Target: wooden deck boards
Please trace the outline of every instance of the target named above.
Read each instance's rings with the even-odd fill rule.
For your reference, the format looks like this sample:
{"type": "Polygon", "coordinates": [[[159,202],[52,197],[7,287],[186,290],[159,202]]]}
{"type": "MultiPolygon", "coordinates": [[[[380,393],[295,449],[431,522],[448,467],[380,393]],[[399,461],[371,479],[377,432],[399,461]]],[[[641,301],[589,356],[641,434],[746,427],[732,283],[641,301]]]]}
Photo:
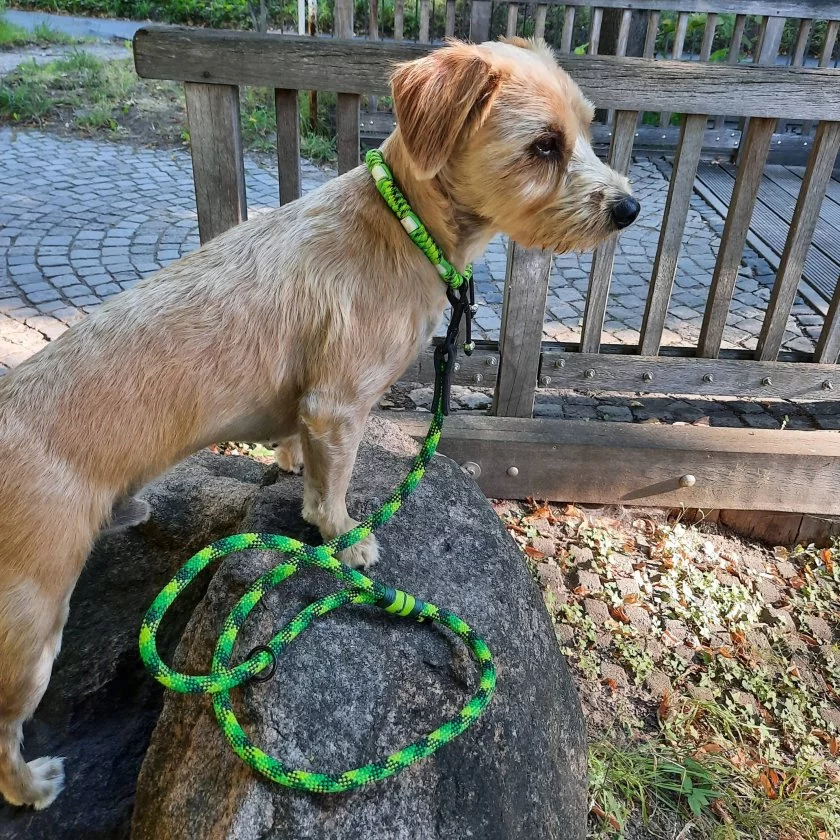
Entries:
{"type": "MultiPolygon", "coordinates": [[[[749,241],[775,270],[778,266],[790,225],[804,171],[803,167],[770,165],[765,169],[750,227],[749,241]]],[[[823,308],[826,301],[831,299],[840,276],[840,182],[834,176],[822,205],[813,242],[808,252],[800,292],[811,302],[823,308]]],[[[719,211],[729,206],[737,170],[733,165],[702,162],[698,169],[696,190],[719,211]]]]}

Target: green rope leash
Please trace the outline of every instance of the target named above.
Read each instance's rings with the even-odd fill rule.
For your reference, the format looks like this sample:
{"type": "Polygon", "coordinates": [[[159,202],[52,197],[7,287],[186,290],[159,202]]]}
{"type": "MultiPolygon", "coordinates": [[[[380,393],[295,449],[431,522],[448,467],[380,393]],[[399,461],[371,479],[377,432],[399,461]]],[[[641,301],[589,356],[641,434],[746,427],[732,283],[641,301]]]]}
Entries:
{"type": "MultiPolygon", "coordinates": [[[[453,317],[443,352],[437,353],[436,388],[431,426],[406,478],[382,506],[353,529],[317,547],[281,535],[249,533],[228,536],[202,549],[187,561],[154,600],[143,620],[139,641],[141,658],[152,675],[167,688],[182,693],[211,695],[215,715],[229,745],[244,762],[269,779],[286,786],[315,793],[341,793],[390,776],[433,753],[469,728],[489,705],[497,679],[489,646],[461,619],[452,612],[385,585],[341,563],[335,555],[368,536],[392,517],[420,482],[438,446],[446,406],[448,375],[455,361],[454,343],[459,321],[467,305],[462,297],[453,317]],[[290,768],[252,743],[233,713],[229,690],[249,680],[271,678],[282,651],[316,620],[347,604],[368,604],[400,617],[433,621],[447,628],[462,639],[481,668],[477,691],[457,714],[429,734],[378,761],[337,774],[325,774],[290,768]],[[157,650],[156,635],[164,615],[184,589],[211,563],[247,548],[285,553],[286,559],[255,581],[227,616],[213,655],[210,673],[194,676],[174,671],[161,660],[157,650]],[[267,593],[307,565],[325,570],[349,586],[314,602],[295,616],[264,646],[253,649],[244,662],[231,666],[231,656],[236,637],[251,611],[267,593]],[[271,665],[268,677],[257,676],[271,665]]],[[[470,286],[471,268],[462,275],[448,262],[396,186],[380,152],[371,151],[365,159],[379,191],[416,244],[421,248],[453,291],[470,286]]]]}

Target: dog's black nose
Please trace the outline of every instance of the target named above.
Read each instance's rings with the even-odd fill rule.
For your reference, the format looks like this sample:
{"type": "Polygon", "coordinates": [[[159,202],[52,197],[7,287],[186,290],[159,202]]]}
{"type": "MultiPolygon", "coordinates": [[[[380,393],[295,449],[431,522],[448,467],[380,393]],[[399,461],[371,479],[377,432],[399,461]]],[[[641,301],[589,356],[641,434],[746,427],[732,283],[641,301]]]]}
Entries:
{"type": "Polygon", "coordinates": [[[626,196],[613,205],[611,209],[611,215],[616,228],[621,229],[625,228],[632,224],[636,219],[640,211],[640,204],[633,196],[626,196]]]}

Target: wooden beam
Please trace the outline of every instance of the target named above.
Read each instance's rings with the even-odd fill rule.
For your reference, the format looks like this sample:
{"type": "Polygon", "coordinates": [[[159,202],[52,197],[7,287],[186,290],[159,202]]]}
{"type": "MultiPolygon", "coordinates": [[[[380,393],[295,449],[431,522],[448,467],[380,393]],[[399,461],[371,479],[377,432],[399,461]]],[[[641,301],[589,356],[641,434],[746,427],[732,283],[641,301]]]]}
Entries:
{"type": "Polygon", "coordinates": [[[717,14],[713,13],[708,13],[706,23],[704,29],[703,39],[699,56],[701,62],[709,62],[717,27],[717,14]]]}
{"type": "Polygon", "coordinates": [[[560,53],[567,55],[571,53],[573,40],[575,17],[575,10],[574,6],[567,4],[564,10],[564,20],[562,30],[560,53]]]}
{"type": "Polygon", "coordinates": [[[241,140],[239,92],[236,86],[187,83],[185,87],[186,103],[200,239],[204,243],[247,218],[243,152],[241,140]]]}
{"type": "Polygon", "coordinates": [[[291,90],[275,89],[275,104],[277,135],[277,148],[279,195],[281,206],[299,198],[301,194],[300,140],[300,124],[298,91],[291,90]]]}
{"type": "Polygon", "coordinates": [[[728,210],[706,306],[697,351],[698,356],[713,358],[718,355],[747,235],[776,121],[764,118],[751,121],[742,143],[743,153],[730,205],[728,210]]]}
{"type": "Polygon", "coordinates": [[[651,59],[655,58],[655,50],[660,20],[660,11],[651,9],[648,13],[645,41],[643,51],[643,57],[651,59]]]}
{"type": "Polygon", "coordinates": [[[339,93],[337,97],[336,113],[337,131],[337,151],[338,173],[342,174],[358,166],[360,161],[360,96],[355,94],[347,94],[339,93]]]}
{"type": "Polygon", "coordinates": [[[603,19],[603,9],[599,7],[594,7],[591,14],[590,29],[589,36],[588,55],[593,56],[598,55],[601,28],[603,19]]]}
{"type": "Polygon", "coordinates": [[[471,7],[469,37],[473,43],[480,43],[488,40],[490,35],[492,4],[491,0],[472,0],[471,7]]]}
{"type": "Polygon", "coordinates": [[[419,33],[418,37],[421,44],[428,44],[430,40],[431,14],[431,4],[430,0],[420,0],[420,10],[419,33]]]}
{"type": "MultiPolygon", "coordinates": [[[[672,60],[677,61],[681,60],[687,28],[689,15],[683,12],[679,14],[675,31],[673,48],[672,53],[672,60]]],[[[663,112],[660,116],[660,126],[670,126],[671,112],[663,112]]]]}
{"type": "Polygon", "coordinates": [[[693,190],[707,119],[706,115],[689,115],[684,118],[673,166],[659,240],[640,336],[639,351],[641,355],[657,355],[660,346],[677,267],[680,248],[693,190]]]}
{"type": "MultiPolygon", "coordinates": [[[[538,39],[544,38],[548,6],[544,4],[539,4],[536,9],[535,22],[534,37],[538,39]]],[[[514,6],[517,4],[512,4],[510,5],[514,6]]]]}
{"type": "MultiPolygon", "coordinates": [[[[603,8],[626,8],[631,5],[633,9],[643,10],[654,9],[668,12],[705,13],[712,8],[716,14],[730,14],[762,16],[773,16],[796,19],[806,17],[827,20],[840,18],[840,3],[835,0],[785,0],[781,2],[766,2],[762,0],[597,0],[597,4],[603,8]]],[[[541,0],[549,4],[560,4],[573,7],[588,7],[593,5],[593,0],[541,0]]]]}
{"type": "Polygon", "coordinates": [[[394,40],[398,42],[404,40],[404,0],[394,0],[394,40]]]}
{"type": "MultiPolygon", "coordinates": [[[[581,338],[581,352],[597,352],[600,345],[603,326],[607,306],[617,240],[614,236],[599,245],[594,252],[586,301],[581,338]]],[[[613,128],[613,137],[609,154],[610,167],[625,175],[629,169],[637,120],[637,112],[620,110],[616,112],[613,128]]]]}
{"type": "MultiPolygon", "coordinates": [[[[197,82],[367,94],[388,94],[388,81],[394,62],[420,57],[429,51],[429,46],[385,42],[347,41],[219,30],[196,30],[179,27],[148,27],[139,29],[134,40],[135,65],[141,77],[197,82]]],[[[586,95],[602,108],[657,111],[665,104],[678,113],[707,113],[719,111],[735,116],[784,117],[791,119],[840,120],[840,97],[836,96],[840,70],[718,65],[599,56],[560,55],[559,63],[574,77],[586,95]]]]}
{"type": "MultiPolygon", "coordinates": [[[[452,375],[452,384],[457,385],[487,388],[493,388],[497,381],[499,366],[499,351],[496,343],[478,343],[471,356],[459,351],[455,369],[452,375]]],[[[430,384],[435,382],[434,345],[428,345],[422,349],[418,356],[400,376],[400,381],[430,384]]]]}
{"type": "MultiPolygon", "coordinates": [[[[447,0],[445,14],[445,36],[448,38],[454,37],[455,32],[456,14],[456,5],[455,0],[447,0]]],[[[512,9],[514,13],[514,20],[517,7],[515,3],[511,3],[509,9],[509,20],[510,18],[510,10],[512,9]]]]}
{"type": "MultiPolygon", "coordinates": [[[[814,360],[820,363],[835,364],[840,356],[840,277],[838,281],[816,348],[814,360]]],[[[840,385],[836,385],[837,390],[840,391],[840,385]]],[[[840,399],[840,393],[837,398],[840,399]]]]}
{"type": "Polygon", "coordinates": [[[823,122],[818,125],[811,156],[805,174],[774,285],[772,294],[757,343],[756,360],[775,360],[781,347],[789,316],[803,272],[806,256],[811,244],[819,213],[840,147],[840,122],[823,122]]]}
{"type": "Polygon", "coordinates": [[[801,400],[811,402],[840,400],[840,368],[832,364],[815,364],[799,362],[759,362],[741,359],[707,359],[671,356],[638,356],[614,354],[592,354],[546,350],[542,355],[540,377],[550,376],[552,388],[582,390],[594,392],[699,395],[704,397],[735,396],[740,398],[801,400]],[[824,387],[827,381],[832,388],[824,387]]]}
{"type": "Polygon", "coordinates": [[[508,6],[508,10],[506,30],[506,36],[510,38],[516,36],[517,32],[518,3],[514,2],[510,2],[508,6]]]}
{"type": "Polygon", "coordinates": [[[500,334],[500,368],[498,381],[494,396],[493,414],[505,416],[528,417],[532,415],[535,391],[540,364],[540,352],[552,253],[536,249],[526,249],[509,240],[505,289],[500,334]]]}
{"type": "MultiPolygon", "coordinates": [[[[455,415],[445,421],[439,451],[461,464],[469,462],[479,465],[478,483],[487,496],[499,498],[535,498],[588,503],[717,509],[721,508],[790,511],[840,515],[840,436],[831,432],[806,432],[546,420],[455,415]]],[[[418,440],[427,432],[428,415],[417,418],[402,414],[387,415],[418,440]]]]}

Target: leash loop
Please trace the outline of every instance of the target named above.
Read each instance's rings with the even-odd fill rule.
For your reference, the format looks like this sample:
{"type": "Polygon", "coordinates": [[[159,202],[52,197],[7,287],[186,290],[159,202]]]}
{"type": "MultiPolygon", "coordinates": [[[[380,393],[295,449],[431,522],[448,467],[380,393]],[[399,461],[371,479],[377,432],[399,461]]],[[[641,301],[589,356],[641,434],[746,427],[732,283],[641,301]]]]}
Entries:
{"type": "Polygon", "coordinates": [[[215,716],[230,747],[245,763],[271,780],[292,788],[318,793],[344,792],[393,775],[433,753],[465,731],[481,716],[493,697],[497,673],[489,648],[467,623],[451,612],[396,588],[389,587],[338,561],[337,554],[365,539],[398,511],[407,497],[416,489],[437,449],[444,416],[448,413],[451,377],[456,362],[460,321],[466,318],[466,353],[472,352],[470,325],[474,298],[471,266],[461,275],[447,261],[399,191],[379,151],[368,153],[367,162],[378,188],[416,244],[423,249],[447,284],[447,294],[453,310],[445,340],[435,348],[435,381],[432,422],[406,477],[383,505],[354,528],[321,545],[313,546],[279,534],[247,533],[228,536],[200,550],[184,564],[154,600],[142,622],[139,641],[141,658],[153,677],[169,689],[181,693],[210,695],[215,716]],[[334,610],[349,605],[370,605],[397,617],[438,623],[462,639],[480,668],[477,689],[460,711],[437,729],[379,761],[339,773],[327,774],[288,767],[253,743],[236,719],[229,691],[247,681],[265,682],[274,676],[281,652],[312,624],[334,610]],[[247,549],[282,553],[285,559],[259,577],[241,597],[226,618],[216,644],[209,673],[194,675],[177,672],[163,662],[157,649],[157,633],[163,617],[184,589],[211,563],[247,549]],[[230,659],[237,636],[252,610],[267,593],[306,566],[326,571],[347,586],[316,601],[297,614],[266,643],[252,648],[243,662],[231,668],[230,659]]]}

